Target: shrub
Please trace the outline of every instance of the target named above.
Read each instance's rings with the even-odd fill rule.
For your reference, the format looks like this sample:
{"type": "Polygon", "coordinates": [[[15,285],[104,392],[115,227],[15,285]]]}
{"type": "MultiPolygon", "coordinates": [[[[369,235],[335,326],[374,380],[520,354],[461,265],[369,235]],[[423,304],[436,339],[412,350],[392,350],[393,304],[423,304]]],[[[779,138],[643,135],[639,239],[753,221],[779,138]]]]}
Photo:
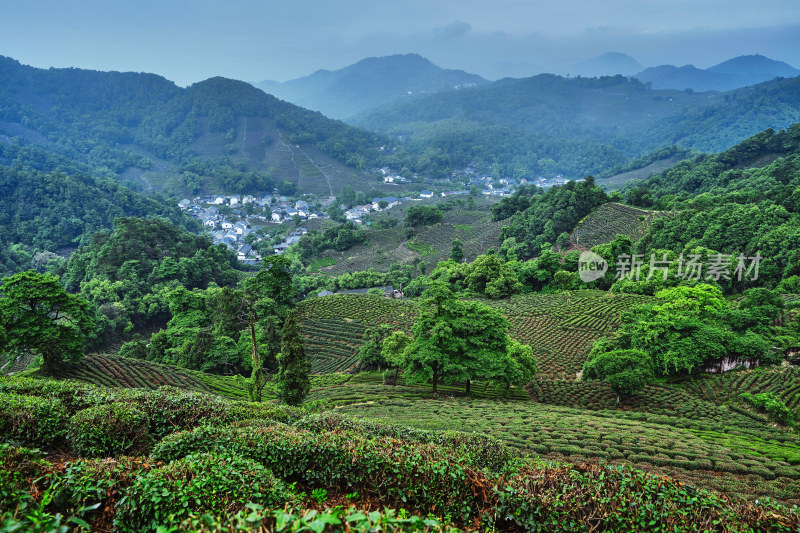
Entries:
{"type": "Polygon", "coordinates": [[[64,469],[55,479],[50,493],[54,507],[62,513],[75,514],[87,520],[97,513],[113,508],[116,502],[134,481],[138,473],[150,467],[144,458],[122,457],[118,459],[80,459],[67,463],[64,469]]]}
{"type": "Polygon", "coordinates": [[[117,531],[128,532],[155,531],[159,525],[173,524],[189,517],[190,513],[211,513],[217,515],[227,515],[243,509],[248,502],[258,501],[269,507],[281,507],[294,499],[292,492],[267,469],[252,460],[233,455],[205,453],[200,453],[187,456],[138,477],[119,503],[114,525],[117,531]]]}
{"type": "Polygon", "coordinates": [[[149,418],[150,424],[149,433],[157,439],[161,438],[177,430],[188,429],[201,425],[225,422],[229,408],[229,403],[221,398],[201,393],[189,392],[173,387],[164,386],[155,391],[127,391],[127,400],[144,412],[149,418]]]}
{"type": "Polygon", "coordinates": [[[784,425],[792,425],[794,422],[794,413],[788,408],[784,402],[774,396],[772,392],[754,394],[744,393],[739,396],[741,398],[766,414],[773,420],[784,425]]]}
{"type": "Polygon", "coordinates": [[[377,423],[363,420],[355,420],[336,413],[324,412],[306,416],[298,421],[294,426],[316,432],[325,432],[337,430],[346,430],[365,434],[398,438],[409,441],[432,444],[449,447],[455,449],[462,455],[469,455],[471,463],[497,471],[511,461],[514,455],[506,445],[492,436],[452,431],[429,431],[408,427],[377,423]]]}
{"type": "Polygon", "coordinates": [[[286,423],[290,423],[299,419],[306,415],[306,411],[301,408],[282,405],[277,405],[255,402],[236,401],[230,402],[226,415],[227,421],[262,420],[276,421],[286,423]]]}
{"type": "Polygon", "coordinates": [[[0,444],[0,510],[7,510],[14,509],[21,505],[31,503],[32,499],[29,490],[31,485],[30,480],[39,478],[50,469],[50,464],[43,460],[43,454],[37,450],[30,450],[25,448],[12,446],[8,444],[0,444]]]}
{"type": "Polygon", "coordinates": [[[117,397],[115,391],[101,387],[72,381],[15,377],[10,378],[0,378],[0,392],[9,392],[19,394],[60,400],[71,415],[80,410],[112,401],[117,397]]]}
{"type": "Polygon", "coordinates": [[[48,446],[61,438],[64,434],[68,417],[67,411],[59,400],[20,395],[13,393],[0,393],[0,436],[5,440],[25,445],[48,446]]]}
{"type": "Polygon", "coordinates": [[[134,406],[120,403],[113,403],[86,409],[78,412],[70,419],[69,428],[69,436],[70,442],[75,452],[82,455],[92,457],[104,457],[143,451],[147,449],[152,442],[149,432],[150,420],[144,412],[134,406]]]}
{"type": "Polygon", "coordinates": [[[485,487],[490,483],[469,456],[447,448],[384,437],[369,438],[362,432],[337,431],[314,433],[279,424],[266,427],[230,428],[201,427],[168,436],[155,447],[152,455],[155,460],[169,461],[189,453],[207,451],[229,451],[258,461],[283,479],[298,481],[306,485],[331,487],[349,491],[356,490],[385,504],[401,504],[424,512],[446,509],[459,518],[474,516],[486,503],[479,495],[486,495],[485,487]]]}
{"type": "Polygon", "coordinates": [[[341,531],[348,531],[354,533],[371,533],[377,531],[392,533],[420,532],[439,533],[459,533],[460,529],[441,524],[438,520],[416,516],[405,518],[399,517],[395,510],[389,509],[368,512],[357,510],[354,506],[346,510],[340,507],[330,508],[323,511],[295,509],[291,508],[269,511],[265,511],[261,505],[249,504],[247,512],[241,511],[232,516],[210,519],[206,516],[201,518],[194,516],[181,523],[181,530],[222,533],[261,531],[279,531],[290,533],[305,531],[314,531],[320,533],[331,533],[341,531]]]}

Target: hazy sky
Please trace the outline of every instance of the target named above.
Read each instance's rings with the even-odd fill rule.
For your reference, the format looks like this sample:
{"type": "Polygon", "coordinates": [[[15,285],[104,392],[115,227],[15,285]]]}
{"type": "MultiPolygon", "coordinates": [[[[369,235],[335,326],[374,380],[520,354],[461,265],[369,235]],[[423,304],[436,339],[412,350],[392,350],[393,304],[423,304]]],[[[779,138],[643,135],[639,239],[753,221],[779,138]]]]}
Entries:
{"type": "Polygon", "coordinates": [[[543,71],[567,73],[573,64],[606,52],[626,52],[646,67],[664,64],[710,66],[737,55],[759,53],[800,67],[800,0],[439,0],[264,0],[154,0],[0,0],[0,53],[37,67],[75,67],[108,70],[156,72],[184,86],[216,75],[251,81],[270,79],[281,81],[308,74],[319,68],[337,69],[369,56],[417,52],[443,67],[463,69],[489,77],[530,75],[543,71]]]}

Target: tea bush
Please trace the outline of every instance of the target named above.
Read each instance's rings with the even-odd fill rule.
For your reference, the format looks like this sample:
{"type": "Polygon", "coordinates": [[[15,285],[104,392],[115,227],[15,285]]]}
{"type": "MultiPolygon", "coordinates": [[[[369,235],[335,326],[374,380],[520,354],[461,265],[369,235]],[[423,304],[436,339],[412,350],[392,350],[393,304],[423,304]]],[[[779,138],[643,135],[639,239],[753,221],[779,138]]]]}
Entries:
{"type": "Polygon", "coordinates": [[[40,379],[22,377],[0,378],[0,393],[13,393],[59,400],[71,415],[80,410],[113,401],[117,394],[114,390],[87,384],[62,380],[40,379]]]}
{"type": "Polygon", "coordinates": [[[67,424],[68,414],[62,403],[57,399],[42,398],[11,393],[0,393],[0,436],[4,441],[26,445],[47,447],[63,437],[67,424]]]}
{"type": "Polygon", "coordinates": [[[793,412],[789,409],[785,403],[778,398],[771,392],[765,392],[756,394],[744,393],[739,396],[750,404],[768,415],[773,420],[785,425],[792,425],[795,421],[793,412]]]}
{"type": "Polygon", "coordinates": [[[401,517],[395,510],[389,509],[382,511],[361,511],[352,506],[348,509],[332,508],[323,511],[294,509],[290,507],[272,511],[264,510],[262,506],[248,503],[248,511],[241,511],[232,516],[219,518],[207,516],[198,517],[194,516],[180,524],[182,530],[196,531],[204,533],[223,533],[250,532],[254,530],[267,531],[280,531],[286,533],[309,531],[320,533],[330,533],[344,531],[355,533],[372,533],[378,531],[389,533],[407,533],[418,532],[441,533],[458,533],[461,529],[443,525],[439,520],[417,516],[401,517]]]}
{"type": "Polygon", "coordinates": [[[112,403],[82,410],[77,413],[70,419],[68,436],[72,447],[75,452],[83,456],[94,457],[105,457],[146,451],[152,443],[152,439],[149,433],[150,419],[143,411],[132,405],[120,403],[112,403]]]}
{"type": "Polygon", "coordinates": [[[315,433],[277,424],[268,427],[226,428],[201,427],[168,436],[155,447],[152,456],[155,460],[170,461],[194,452],[227,450],[258,461],[286,481],[296,481],[311,487],[320,486],[348,491],[356,490],[361,494],[380,499],[383,504],[409,506],[423,512],[446,509],[458,518],[476,516],[483,505],[489,481],[468,455],[460,454],[450,449],[422,443],[408,442],[389,437],[371,437],[363,433],[343,431],[315,433]]]}
{"type": "Polygon", "coordinates": [[[259,501],[269,507],[282,507],[296,498],[288,487],[276,478],[268,469],[254,461],[234,455],[210,453],[199,453],[186,456],[138,477],[118,504],[114,525],[118,532],[131,532],[154,531],[161,525],[173,524],[189,517],[190,513],[211,513],[219,515],[231,514],[244,508],[248,502],[259,501]]]}
{"type": "Polygon", "coordinates": [[[454,448],[463,454],[471,455],[471,463],[497,471],[501,469],[513,459],[513,452],[498,439],[491,436],[453,431],[428,431],[404,426],[385,424],[362,420],[356,420],[337,413],[325,412],[306,416],[298,421],[294,426],[316,432],[327,432],[335,430],[346,430],[366,434],[397,438],[409,441],[432,444],[454,448]]]}

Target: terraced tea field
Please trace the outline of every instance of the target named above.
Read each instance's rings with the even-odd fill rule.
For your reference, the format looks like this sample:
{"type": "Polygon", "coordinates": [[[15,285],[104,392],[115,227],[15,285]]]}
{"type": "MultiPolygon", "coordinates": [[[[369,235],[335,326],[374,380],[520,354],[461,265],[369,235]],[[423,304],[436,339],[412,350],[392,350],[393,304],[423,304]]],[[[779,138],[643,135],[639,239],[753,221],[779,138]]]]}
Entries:
{"type": "Polygon", "coordinates": [[[402,221],[409,206],[423,203],[433,205],[441,201],[406,202],[383,213],[372,215],[376,218],[395,218],[400,220],[400,224],[393,229],[367,229],[368,244],[355,246],[345,251],[328,250],[320,255],[321,260],[328,261],[329,265],[320,269],[323,273],[340,274],[372,268],[386,272],[393,263],[410,263],[417,259],[424,260],[430,272],[439,261],[446,260],[449,256],[453,240],[459,238],[462,242],[466,261],[471,261],[491,248],[499,246],[503,223],[491,221],[491,208],[495,200],[480,198],[476,201],[476,207],[471,209],[455,209],[445,212],[443,222],[432,226],[418,228],[415,236],[410,239],[406,237],[402,221]]]}
{"type": "Polygon", "coordinates": [[[607,203],[596,209],[577,224],[571,235],[571,242],[581,248],[589,249],[596,245],[611,242],[619,235],[627,235],[635,242],[646,234],[653,220],[662,216],[670,216],[669,212],[650,211],[616,203],[607,203]]]}
{"type": "MultiPolygon", "coordinates": [[[[587,290],[552,294],[534,294],[518,295],[506,300],[482,300],[507,316],[511,324],[510,337],[532,346],[539,363],[539,375],[544,378],[574,380],[579,372],[594,341],[610,333],[617,327],[621,314],[632,307],[652,301],[652,297],[587,290]]],[[[306,300],[298,306],[300,319],[312,359],[315,372],[349,370],[355,361],[355,354],[363,341],[363,328],[388,323],[410,334],[417,312],[416,304],[406,300],[391,300],[379,297],[356,294],[344,294],[306,300]]]]}
{"type": "MultiPolygon", "coordinates": [[[[613,410],[590,411],[525,402],[454,399],[446,400],[416,399],[406,390],[384,391],[382,397],[363,391],[360,402],[350,402],[336,410],[355,417],[434,430],[456,430],[495,435],[515,447],[555,459],[564,458],[570,461],[603,460],[614,463],[631,463],[640,468],[658,471],[701,486],[726,492],[734,490],[747,497],[769,496],[793,503],[800,503],[800,439],[797,435],[730,412],[718,418],[690,418],[613,410]]],[[[335,402],[332,393],[328,398],[335,402]]]]}
{"type": "Polygon", "coordinates": [[[173,386],[188,390],[212,393],[231,398],[243,398],[247,396],[244,381],[228,376],[218,376],[142,360],[106,355],[87,355],[78,363],[71,364],[60,372],[59,377],[73,379],[107,387],[140,388],[155,389],[161,386],[173,386]]]}
{"type": "Polygon", "coordinates": [[[506,300],[483,300],[487,304],[498,308],[511,322],[510,337],[532,346],[539,364],[539,375],[544,378],[574,380],[581,369],[594,341],[606,336],[616,328],[623,313],[635,306],[650,302],[653,298],[639,295],[620,294],[589,290],[564,292],[557,294],[530,294],[514,296],[506,300]]]}

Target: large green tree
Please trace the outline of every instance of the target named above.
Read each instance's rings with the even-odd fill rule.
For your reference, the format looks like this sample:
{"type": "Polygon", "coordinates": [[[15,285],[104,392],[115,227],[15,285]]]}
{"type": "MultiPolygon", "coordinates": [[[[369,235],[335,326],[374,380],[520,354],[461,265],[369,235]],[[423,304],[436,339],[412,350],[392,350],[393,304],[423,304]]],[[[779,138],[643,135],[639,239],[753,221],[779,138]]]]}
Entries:
{"type": "Polygon", "coordinates": [[[43,370],[47,373],[53,374],[62,362],[79,360],[84,354],[84,342],[93,325],[87,302],[77,296],[68,294],[63,288],[55,276],[30,271],[26,271],[5,279],[0,290],[0,321],[5,331],[5,337],[2,347],[2,351],[29,351],[41,356],[43,360],[43,370]]]}
{"type": "Polygon", "coordinates": [[[435,282],[422,294],[426,307],[420,314],[413,327],[413,342],[404,350],[405,374],[409,381],[431,381],[434,394],[440,381],[462,381],[466,383],[466,393],[470,394],[470,382],[475,379],[497,380],[512,367],[521,376],[519,381],[530,375],[532,368],[528,362],[532,357],[530,353],[524,354],[524,362],[520,364],[520,354],[507,335],[508,321],[496,310],[479,302],[458,300],[443,282],[435,282]],[[509,350],[510,346],[514,348],[513,355],[509,350]]]}

